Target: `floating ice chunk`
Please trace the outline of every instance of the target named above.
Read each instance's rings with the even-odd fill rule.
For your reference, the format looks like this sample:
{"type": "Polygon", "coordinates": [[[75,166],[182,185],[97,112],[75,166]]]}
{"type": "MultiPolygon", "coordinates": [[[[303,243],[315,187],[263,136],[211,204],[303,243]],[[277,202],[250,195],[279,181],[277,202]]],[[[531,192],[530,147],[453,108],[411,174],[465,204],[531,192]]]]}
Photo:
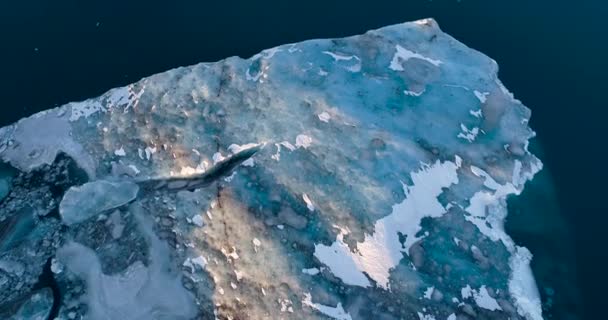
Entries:
{"type": "MultiPolygon", "coordinates": [[[[279,313],[278,299],[290,298],[294,305],[284,301],[286,315],[303,305],[271,285],[279,280],[293,289],[308,287],[325,300],[343,296],[335,292],[351,292],[343,308],[311,303],[292,318],[327,318],[316,310],[335,311],[347,318],[346,310],[356,319],[374,313],[378,318],[433,317],[443,320],[459,308],[461,287],[474,280],[476,296],[486,298],[480,283],[509,285],[509,292],[501,291],[501,299],[512,302],[522,318],[537,320],[542,314],[526,251],[518,249],[502,228],[506,213],[505,195],[517,193],[542,165],[524,147],[533,134],[528,125],[529,110],[514,99],[496,78],[497,68],[490,59],[442,33],[432,20],[396,25],[336,41],[315,40],[268,50],[247,60],[233,57],[216,64],[207,63],[159,74],[82,103],[71,104],[26,119],[0,130],[0,158],[22,171],[53,168],[58,155],[64,153],[86,171],[91,181],[104,179],[115,149],[122,148],[129,160],[121,159],[124,173],[131,162],[145,173],[136,180],[186,175],[210,168],[202,164],[217,151],[231,156],[236,146],[215,150],[232,142],[273,141],[272,150],[255,159],[256,170],[246,170],[228,185],[222,180],[228,174],[203,176],[220,182],[221,196],[214,187],[185,191],[193,180],[172,181],[172,188],[160,180],[154,191],[142,187],[142,201],[154,209],[154,199],[190,222],[197,212],[211,225],[195,230],[177,220],[154,232],[175,232],[162,264],[150,263],[134,252],[134,261],[144,262],[118,271],[110,262],[111,276],[96,270],[94,278],[83,266],[81,275],[88,288],[78,300],[87,305],[74,316],[95,319],[100,310],[111,310],[100,319],[191,319],[216,312],[217,318],[228,319],[244,304],[249,318],[263,318],[269,311],[279,313]],[[476,262],[461,268],[425,270],[415,267],[456,248],[452,245],[484,248],[484,258],[497,268],[487,269],[476,262]],[[197,255],[208,257],[208,280],[193,274],[193,282],[183,283],[190,290],[184,295],[180,275],[172,258],[183,257],[183,249],[196,252],[187,263],[195,271],[201,269],[192,262],[197,255]],[[348,240],[343,229],[335,239],[327,239],[327,222],[347,225],[354,232],[348,240]],[[398,309],[374,305],[380,287],[384,301],[415,298],[398,309]],[[482,230],[472,236],[459,227],[464,218],[482,230]],[[244,247],[242,252],[228,251],[220,259],[215,252],[231,243],[244,247]],[[159,279],[160,294],[139,284],[159,279]],[[408,282],[409,293],[399,289],[388,279],[408,282]],[[173,191],[197,196],[192,201],[168,195],[173,191]],[[219,210],[214,220],[204,217],[210,206],[219,210]],[[192,310],[192,314],[161,314],[173,309],[192,310]],[[145,108],[137,108],[145,84],[145,108]],[[473,166],[487,167],[496,180],[473,166]],[[483,118],[489,134],[481,139],[483,118]],[[232,273],[237,267],[245,273],[235,279],[232,273]],[[455,159],[456,154],[462,154],[466,169],[455,159]],[[302,204],[315,212],[301,214],[302,204]],[[144,121],[136,130],[128,130],[130,125],[144,121]],[[239,292],[224,289],[238,285],[239,292]],[[300,201],[304,191],[310,201],[300,201]],[[422,220],[432,228],[422,229],[422,220]],[[180,214],[185,205],[189,214],[180,214]],[[102,288],[106,282],[113,290],[102,288]]],[[[119,208],[127,226],[121,238],[114,240],[112,209],[96,215],[100,220],[68,227],[70,232],[58,234],[63,244],[76,234],[92,236],[91,244],[122,244],[115,248],[149,246],[156,241],[143,241],[126,212],[140,205],[134,200],[119,208]]],[[[7,285],[7,277],[0,275],[0,301],[8,294],[27,300],[27,296],[7,285]]],[[[50,230],[40,230],[52,221],[40,221],[32,228],[17,226],[37,236],[57,234],[50,230]]],[[[94,252],[105,263],[118,257],[112,249],[94,252]]],[[[496,318],[519,317],[510,309],[493,311],[496,318]]],[[[85,250],[72,250],[76,261],[87,261],[85,250]]],[[[27,268],[22,279],[37,279],[27,268]]],[[[84,264],[89,269],[98,268],[94,260],[84,264]]],[[[32,257],[20,254],[27,267],[32,257]]],[[[490,300],[481,299],[486,307],[495,308],[490,300]]],[[[79,263],[65,263],[67,272],[79,263]]],[[[3,203],[14,202],[17,197],[3,198],[3,203]]],[[[466,302],[475,305],[473,291],[466,302]]],[[[242,165],[254,165],[252,159],[242,165]]]]}
{"type": "Polygon", "coordinates": [[[304,299],[302,300],[302,304],[310,307],[314,309],[331,318],[338,320],[353,320],[349,313],[344,310],[341,303],[338,303],[336,307],[332,307],[312,302],[312,297],[310,293],[304,293],[304,299]]]}
{"type": "Polygon", "coordinates": [[[136,184],[128,181],[114,182],[103,180],[98,180],[83,185],[70,188],[65,194],[59,206],[59,211],[63,221],[66,225],[70,225],[78,223],[88,219],[101,213],[127,204],[136,198],[139,188],[136,184]]]}

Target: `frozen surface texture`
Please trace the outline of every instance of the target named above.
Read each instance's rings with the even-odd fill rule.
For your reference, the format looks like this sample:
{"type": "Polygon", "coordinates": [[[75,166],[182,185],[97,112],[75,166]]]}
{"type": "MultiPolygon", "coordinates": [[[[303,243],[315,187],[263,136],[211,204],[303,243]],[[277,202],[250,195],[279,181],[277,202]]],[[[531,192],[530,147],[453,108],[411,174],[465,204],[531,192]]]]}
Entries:
{"type": "Polygon", "coordinates": [[[526,149],[534,134],[528,126],[530,111],[512,96],[497,78],[497,63],[443,33],[432,19],[390,26],[345,39],[307,41],[266,50],[246,60],[237,57],[170,70],[95,98],[39,113],[0,130],[0,159],[15,169],[0,177],[0,314],[20,316],[26,309],[46,313],[45,299],[54,301],[51,317],[99,319],[542,319],[540,301],[530,266],[531,253],[513,242],[503,229],[507,196],[518,194],[543,164],[526,149]],[[34,291],[41,287],[53,288],[53,297],[34,291]]]}

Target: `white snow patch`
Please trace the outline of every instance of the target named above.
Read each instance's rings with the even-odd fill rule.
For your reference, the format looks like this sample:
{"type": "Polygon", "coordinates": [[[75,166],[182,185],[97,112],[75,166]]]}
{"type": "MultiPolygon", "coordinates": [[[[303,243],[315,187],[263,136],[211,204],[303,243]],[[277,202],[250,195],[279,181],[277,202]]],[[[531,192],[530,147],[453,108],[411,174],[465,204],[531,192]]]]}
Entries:
{"type": "Polygon", "coordinates": [[[426,19],[420,19],[412,22],[415,24],[420,25],[429,25],[433,24],[433,20],[428,18],[424,18],[426,19]]]}
{"type": "Polygon", "coordinates": [[[472,143],[476,138],[479,133],[479,128],[477,127],[471,128],[473,129],[468,129],[465,125],[461,123],[460,125],[462,132],[457,135],[458,138],[461,138],[466,140],[472,143]]]}
{"type": "Polygon", "coordinates": [[[302,273],[308,274],[312,276],[316,275],[320,273],[320,270],[317,268],[310,268],[308,269],[302,269],[302,273]]]}
{"type": "Polygon", "coordinates": [[[323,51],[324,54],[329,55],[336,61],[340,61],[343,60],[347,61],[351,60],[356,57],[353,55],[348,56],[346,55],[339,54],[328,51],[323,51]]]}
{"type": "Polygon", "coordinates": [[[204,223],[203,217],[199,214],[196,215],[191,218],[193,224],[199,227],[203,227],[204,223]]]}
{"type": "Polygon", "coordinates": [[[302,302],[303,304],[308,306],[314,309],[331,318],[339,320],[352,320],[350,314],[345,311],[339,302],[336,307],[332,307],[315,303],[312,302],[312,298],[310,293],[305,293],[302,302]]]}
{"type": "Polygon", "coordinates": [[[312,212],[313,210],[314,212],[315,208],[312,202],[308,196],[307,194],[303,194],[302,197],[307,206],[308,210],[312,212]]]}
{"type": "Polygon", "coordinates": [[[189,176],[201,173],[205,171],[201,166],[198,166],[195,168],[188,166],[183,166],[185,167],[181,167],[180,174],[182,176],[189,176]]]}
{"type": "Polygon", "coordinates": [[[532,256],[529,250],[523,247],[516,246],[515,251],[510,258],[509,262],[512,272],[508,285],[510,294],[515,301],[518,313],[519,314],[529,320],[542,320],[541,301],[532,271],[530,267],[530,263],[532,256]]]}
{"type": "Polygon", "coordinates": [[[469,113],[473,116],[477,118],[482,118],[482,109],[477,109],[479,110],[470,110],[469,113]]]}
{"type": "Polygon", "coordinates": [[[229,151],[234,154],[241,152],[241,151],[253,148],[260,146],[260,144],[256,143],[249,143],[243,145],[231,144],[228,148],[229,151]]]}
{"type": "Polygon", "coordinates": [[[428,287],[425,291],[423,297],[427,299],[431,299],[432,295],[434,291],[434,287],[432,286],[430,287],[428,287]]]}
{"type": "Polygon", "coordinates": [[[261,53],[265,59],[271,59],[277,53],[283,51],[283,50],[278,47],[274,47],[274,48],[267,49],[262,51],[261,53]]]}
{"type": "Polygon", "coordinates": [[[453,239],[456,245],[459,246],[461,242],[461,240],[456,237],[453,238],[453,239]]]}
{"type": "Polygon", "coordinates": [[[215,152],[212,157],[213,163],[214,165],[220,162],[225,159],[220,152],[215,152]]]}
{"type": "Polygon", "coordinates": [[[479,100],[482,104],[486,102],[487,100],[487,96],[491,93],[487,92],[482,92],[475,90],[474,89],[474,94],[479,100]]]}
{"type": "Polygon", "coordinates": [[[121,145],[121,148],[114,151],[114,154],[117,156],[123,157],[126,156],[126,153],[123,147],[121,145]]]}
{"type": "Polygon", "coordinates": [[[136,175],[137,175],[141,172],[135,165],[131,164],[127,166],[131,169],[132,169],[135,174],[136,175]]]}
{"type": "Polygon", "coordinates": [[[426,61],[438,67],[443,62],[439,60],[432,59],[404,48],[400,45],[396,45],[396,52],[390,64],[389,68],[395,71],[403,71],[404,69],[402,63],[410,59],[418,59],[426,61]]]}
{"type": "Polygon", "coordinates": [[[304,148],[305,149],[309,147],[312,143],[312,138],[306,135],[302,134],[301,134],[296,137],[296,142],[295,146],[299,148],[300,147],[304,148]]]}
{"type": "Polygon", "coordinates": [[[461,289],[461,295],[463,299],[473,298],[478,306],[485,309],[492,311],[499,310],[503,310],[498,304],[496,300],[490,296],[485,286],[483,285],[477,290],[473,289],[468,285],[461,289]]]}
{"type": "Polygon", "coordinates": [[[51,271],[55,274],[59,274],[62,272],[63,272],[64,267],[56,258],[52,258],[51,263],[51,271]]]}
{"type": "Polygon", "coordinates": [[[470,200],[470,205],[466,209],[471,215],[464,218],[475,224],[481,232],[494,241],[501,240],[511,254],[509,261],[511,272],[509,283],[509,293],[514,300],[518,313],[529,320],[542,320],[542,312],[540,299],[537,287],[529,264],[532,258],[531,253],[525,248],[516,246],[510,237],[504,231],[503,221],[507,214],[505,200],[508,194],[518,194],[522,191],[513,185],[516,184],[521,188],[527,179],[529,179],[542,167],[542,163],[538,161],[533,163],[529,172],[522,173],[521,164],[514,162],[513,183],[499,184],[485,171],[471,165],[471,171],[476,175],[485,179],[483,185],[493,191],[478,191],[470,200]]]}
{"type": "Polygon", "coordinates": [[[318,117],[320,121],[328,123],[331,118],[330,114],[326,112],[321,112],[323,113],[318,114],[318,117]]]}
{"type": "Polygon", "coordinates": [[[496,300],[490,296],[485,286],[482,285],[477,292],[474,292],[473,295],[477,305],[480,307],[491,311],[502,310],[502,309],[498,304],[496,300]]]}
{"type": "Polygon", "coordinates": [[[236,175],[236,171],[233,171],[231,175],[224,178],[224,181],[229,182],[231,182],[234,178],[236,175]]]}
{"type": "Polygon", "coordinates": [[[244,166],[251,167],[255,166],[255,163],[253,158],[250,158],[242,162],[243,167],[244,166]]]}
{"type": "Polygon", "coordinates": [[[323,53],[331,56],[336,62],[343,61],[349,61],[353,60],[353,59],[357,61],[354,65],[343,67],[347,70],[351,72],[357,72],[361,71],[361,62],[360,58],[354,55],[350,55],[350,56],[339,54],[328,51],[323,51],[323,53]]]}
{"type": "Polygon", "coordinates": [[[463,299],[467,299],[471,297],[472,297],[472,290],[473,290],[468,284],[467,286],[461,289],[461,295],[463,299]]]}
{"type": "Polygon", "coordinates": [[[106,108],[102,104],[97,101],[89,100],[81,102],[75,102],[68,104],[71,108],[71,113],[69,121],[74,122],[82,117],[87,118],[92,115],[100,111],[106,112],[106,108]]]}
{"type": "Polygon", "coordinates": [[[408,90],[404,90],[404,94],[408,96],[413,96],[417,97],[422,95],[425,91],[426,90],[423,90],[419,92],[412,91],[408,90]]]}
{"type": "Polygon", "coordinates": [[[201,270],[205,270],[205,268],[207,264],[207,259],[202,256],[200,256],[196,258],[188,258],[184,261],[183,266],[191,268],[191,272],[195,272],[196,268],[194,267],[198,267],[201,270]]]}
{"type": "Polygon", "coordinates": [[[436,198],[444,191],[442,189],[458,183],[457,171],[460,167],[462,161],[460,157],[456,156],[455,162],[446,161],[442,163],[438,161],[434,165],[423,164],[419,171],[410,174],[414,185],[410,186],[403,184],[406,199],[402,202],[394,205],[392,213],[376,222],[373,235],[366,234],[363,242],[357,244],[357,249],[354,254],[343,241],[343,236],[347,234],[347,230],[342,229],[335,242],[329,247],[322,244],[316,244],[314,254],[320,261],[328,266],[334,275],[340,278],[346,283],[365,287],[369,286],[369,282],[363,274],[364,271],[383,288],[389,289],[389,271],[396,266],[402,258],[403,253],[408,253],[411,246],[421,238],[415,235],[421,230],[420,223],[424,217],[440,217],[447,211],[436,198]],[[401,244],[398,233],[406,235],[405,244],[401,244]]]}
{"type": "Polygon", "coordinates": [[[429,314],[424,314],[420,312],[417,312],[417,314],[419,318],[419,320],[436,320],[434,316],[429,314]]]}
{"type": "Polygon", "coordinates": [[[261,246],[261,241],[259,239],[255,238],[252,241],[253,245],[257,247],[261,246]]]}
{"type": "Polygon", "coordinates": [[[157,150],[156,147],[146,147],[144,151],[145,152],[145,156],[147,160],[150,160],[151,156],[156,153],[157,150]]]}
{"type": "Polygon", "coordinates": [[[289,142],[288,141],[284,141],[280,143],[280,145],[285,147],[291,151],[293,151],[297,148],[289,142]]]}
{"type": "Polygon", "coordinates": [[[350,250],[350,249],[343,241],[344,235],[349,234],[348,230],[337,226],[333,226],[340,230],[336,241],[329,247],[322,244],[315,245],[315,249],[314,256],[327,266],[331,270],[333,274],[340,278],[345,283],[351,285],[355,285],[363,287],[367,287],[371,285],[368,279],[360,270],[355,257],[350,250]]]}
{"type": "Polygon", "coordinates": [[[280,312],[284,313],[285,312],[293,313],[293,303],[288,299],[278,299],[277,303],[278,302],[281,308],[280,307],[280,312]]]}

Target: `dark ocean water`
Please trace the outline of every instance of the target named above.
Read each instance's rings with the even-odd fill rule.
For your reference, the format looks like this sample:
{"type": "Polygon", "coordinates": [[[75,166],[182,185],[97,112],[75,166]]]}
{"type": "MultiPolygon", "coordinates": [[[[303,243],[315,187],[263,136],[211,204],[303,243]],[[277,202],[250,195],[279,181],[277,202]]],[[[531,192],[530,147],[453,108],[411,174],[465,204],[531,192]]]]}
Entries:
{"type": "Polygon", "coordinates": [[[535,254],[533,268],[543,297],[546,319],[605,319],[604,308],[606,281],[608,207],[605,194],[607,190],[606,149],[608,104],[602,94],[608,92],[608,82],[603,74],[608,70],[608,4],[600,0],[554,1],[538,0],[484,0],[316,1],[274,1],[135,0],[129,1],[22,0],[0,2],[0,127],[32,113],[69,102],[99,95],[107,90],[171,68],[206,61],[214,61],[233,55],[248,57],[265,48],[306,39],[348,36],[386,25],[433,16],[443,30],[470,46],[494,58],[500,64],[500,77],[509,89],[532,110],[531,126],[539,133],[533,148],[545,164],[545,168],[518,199],[511,201],[507,227],[517,242],[526,246],[535,254]]]}

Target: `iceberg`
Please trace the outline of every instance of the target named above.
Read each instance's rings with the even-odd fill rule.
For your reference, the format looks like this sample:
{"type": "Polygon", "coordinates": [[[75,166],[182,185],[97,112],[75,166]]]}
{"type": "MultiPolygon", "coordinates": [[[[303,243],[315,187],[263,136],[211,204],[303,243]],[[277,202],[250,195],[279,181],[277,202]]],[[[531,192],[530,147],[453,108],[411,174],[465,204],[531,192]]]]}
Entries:
{"type": "Polygon", "coordinates": [[[32,312],[53,319],[369,319],[542,319],[540,298],[530,266],[532,252],[514,242],[504,229],[508,197],[518,195],[543,165],[527,148],[535,134],[528,125],[531,111],[513,96],[498,79],[498,63],[443,33],[433,19],[388,26],[348,38],[311,40],[268,49],[246,60],[238,57],[169,70],[94,98],[43,111],[0,130],[0,174],[0,314],[18,319],[32,312]]]}

